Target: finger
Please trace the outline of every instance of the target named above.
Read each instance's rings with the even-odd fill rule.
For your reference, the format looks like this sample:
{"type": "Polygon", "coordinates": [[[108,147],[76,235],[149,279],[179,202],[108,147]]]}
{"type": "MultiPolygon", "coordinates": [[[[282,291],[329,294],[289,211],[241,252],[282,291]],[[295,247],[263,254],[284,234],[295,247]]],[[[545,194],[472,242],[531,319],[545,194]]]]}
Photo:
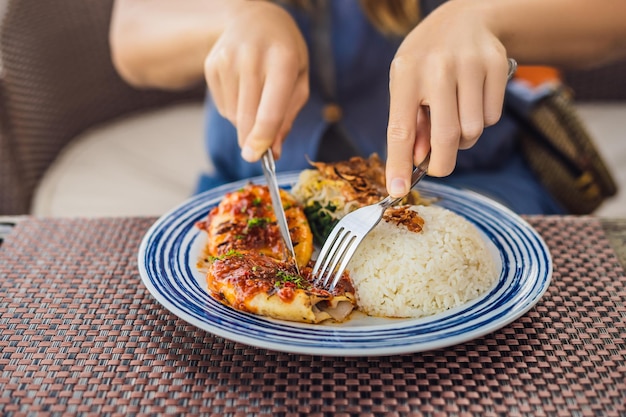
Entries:
{"type": "Polygon", "coordinates": [[[459,149],[468,149],[474,145],[482,133],[484,128],[484,99],[483,95],[484,89],[485,72],[482,65],[478,62],[473,63],[467,62],[462,72],[460,71],[457,91],[458,97],[458,113],[461,131],[460,136],[459,149]]]}
{"type": "Polygon", "coordinates": [[[429,87],[432,92],[430,95],[430,106],[431,140],[430,144],[431,148],[431,155],[429,167],[429,175],[436,176],[445,176],[450,174],[453,170],[456,164],[456,158],[458,151],[461,131],[458,112],[457,91],[457,83],[449,81],[457,78],[448,72],[440,71],[438,76],[429,87]]]}
{"type": "Polygon", "coordinates": [[[277,138],[272,148],[275,156],[278,160],[281,154],[282,144],[288,135],[299,112],[308,100],[309,94],[309,86],[308,73],[304,72],[299,78],[296,84],[296,86],[282,124],[279,130],[277,138]]]}
{"type": "Polygon", "coordinates": [[[413,74],[414,65],[409,59],[402,57],[396,57],[392,63],[390,74],[390,107],[387,134],[387,152],[386,175],[387,191],[393,198],[402,197],[410,191],[410,180],[413,167],[413,152],[415,144],[417,127],[417,120],[420,103],[419,89],[416,78],[413,74]]]}
{"type": "Polygon", "coordinates": [[[223,108],[222,115],[236,127],[237,125],[237,110],[238,102],[239,82],[239,78],[236,71],[233,71],[232,68],[224,68],[223,66],[219,74],[219,78],[221,93],[221,100],[223,108]]]}
{"type": "Polygon", "coordinates": [[[257,65],[257,59],[250,53],[247,58],[244,58],[239,84],[239,91],[237,113],[237,124],[238,142],[241,149],[245,146],[245,142],[251,131],[255,121],[261,97],[263,80],[260,74],[260,69],[257,65]]]}
{"type": "Polygon", "coordinates": [[[484,112],[484,122],[485,126],[491,126],[498,122],[502,114],[503,105],[507,81],[507,73],[509,69],[507,61],[499,55],[491,60],[487,70],[484,87],[484,100],[483,104],[484,112]]]}
{"type": "Polygon", "coordinates": [[[204,70],[205,74],[205,78],[210,95],[212,100],[216,107],[216,108],[221,115],[224,116],[224,101],[222,97],[222,92],[220,78],[219,73],[214,61],[213,54],[209,54],[209,55],[205,61],[204,70]]]}
{"type": "Polygon", "coordinates": [[[429,108],[426,106],[420,106],[418,110],[417,120],[416,139],[414,150],[414,155],[413,157],[415,165],[419,165],[426,157],[430,149],[430,132],[431,128],[429,112],[429,108]]]}
{"type": "Polygon", "coordinates": [[[275,141],[286,114],[288,104],[293,94],[297,73],[292,64],[279,56],[275,56],[268,59],[271,64],[268,68],[268,72],[264,82],[261,97],[254,124],[242,150],[242,157],[249,162],[257,161],[271,145],[275,141]]]}

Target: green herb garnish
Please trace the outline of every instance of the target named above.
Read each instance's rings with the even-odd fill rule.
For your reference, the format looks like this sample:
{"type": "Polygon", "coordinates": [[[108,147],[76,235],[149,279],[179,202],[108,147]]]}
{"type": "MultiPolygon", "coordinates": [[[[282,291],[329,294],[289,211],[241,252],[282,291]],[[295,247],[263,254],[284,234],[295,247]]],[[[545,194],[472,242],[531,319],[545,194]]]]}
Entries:
{"type": "Polygon", "coordinates": [[[235,256],[239,257],[243,257],[243,254],[233,249],[232,249],[227,252],[227,253],[217,256],[209,256],[206,261],[213,262],[217,260],[222,260],[228,257],[231,257],[235,256]]]}
{"type": "Polygon", "coordinates": [[[256,218],[251,218],[247,220],[247,225],[249,228],[254,227],[264,227],[269,223],[271,223],[271,219],[266,217],[254,217],[256,218]]]}
{"type": "Polygon", "coordinates": [[[309,289],[310,285],[304,278],[298,275],[292,275],[279,269],[276,273],[278,280],[274,286],[278,288],[283,286],[287,283],[293,283],[296,288],[303,289],[309,289]]]}

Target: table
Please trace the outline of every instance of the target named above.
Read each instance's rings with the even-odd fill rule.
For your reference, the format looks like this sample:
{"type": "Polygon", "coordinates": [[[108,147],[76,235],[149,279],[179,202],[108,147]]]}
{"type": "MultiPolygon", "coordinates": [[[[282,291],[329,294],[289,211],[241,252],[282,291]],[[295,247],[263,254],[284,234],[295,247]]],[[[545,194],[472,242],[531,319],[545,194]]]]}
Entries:
{"type": "Polygon", "coordinates": [[[417,354],[366,358],[338,358],[280,353],[239,344],[212,335],[181,320],[157,303],[141,282],[136,263],[138,244],[155,218],[45,219],[30,217],[19,217],[0,246],[0,415],[145,415],[168,414],[236,416],[347,415],[384,416],[414,415],[441,416],[626,416],[626,274],[626,220],[603,220],[589,216],[530,216],[525,219],[545,238],[554,260],[553,280],[543,299],[524,316],[499,331],[461,345],[417,354]]]}

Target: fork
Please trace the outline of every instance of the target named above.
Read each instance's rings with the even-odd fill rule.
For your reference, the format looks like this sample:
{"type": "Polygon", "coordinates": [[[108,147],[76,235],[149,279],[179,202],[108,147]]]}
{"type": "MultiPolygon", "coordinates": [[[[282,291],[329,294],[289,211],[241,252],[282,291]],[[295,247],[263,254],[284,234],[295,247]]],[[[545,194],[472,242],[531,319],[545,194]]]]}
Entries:
{"type": "MultiPolygon", "coordinates": [[[[379,223],[386,209],[400,201],[403,198],[393,198],[389,196],[377,203],[360,208],[344,216],[332,230],[325,242],[315,263],[312,274],[315,286],[329,291],[333,291],[358,246],[369,232],[379,223]]],[[[413,171],[411,189],[427,174],[430,156],[430,153],[413,171]]]]}

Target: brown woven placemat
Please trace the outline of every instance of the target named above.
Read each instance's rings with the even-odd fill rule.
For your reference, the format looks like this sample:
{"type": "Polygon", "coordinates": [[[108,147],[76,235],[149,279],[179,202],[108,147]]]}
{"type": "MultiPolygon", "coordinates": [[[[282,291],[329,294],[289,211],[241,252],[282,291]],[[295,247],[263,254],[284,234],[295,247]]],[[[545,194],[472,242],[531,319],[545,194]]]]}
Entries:
{"type": "Polygon", "coordinates": [[[542,234],[551,249],[555,267],[552,284],[543,299],[523,317],[491,335],[449,348],[410,355],[364,358],[336,358],[279,353],[238,344],[210,334],[179,319],[156,302],[141,282],[135,261],[139,242],[154,219],[24,219],[0,246],[0,415],[143,415],[170,414],[232,416],[350,415],[379,416],[419,415],[432,416],[625,416],[626,395],[626,280],[624,272],[598,220],[588,217],[529,217],[529,222],[542,234]]]}

